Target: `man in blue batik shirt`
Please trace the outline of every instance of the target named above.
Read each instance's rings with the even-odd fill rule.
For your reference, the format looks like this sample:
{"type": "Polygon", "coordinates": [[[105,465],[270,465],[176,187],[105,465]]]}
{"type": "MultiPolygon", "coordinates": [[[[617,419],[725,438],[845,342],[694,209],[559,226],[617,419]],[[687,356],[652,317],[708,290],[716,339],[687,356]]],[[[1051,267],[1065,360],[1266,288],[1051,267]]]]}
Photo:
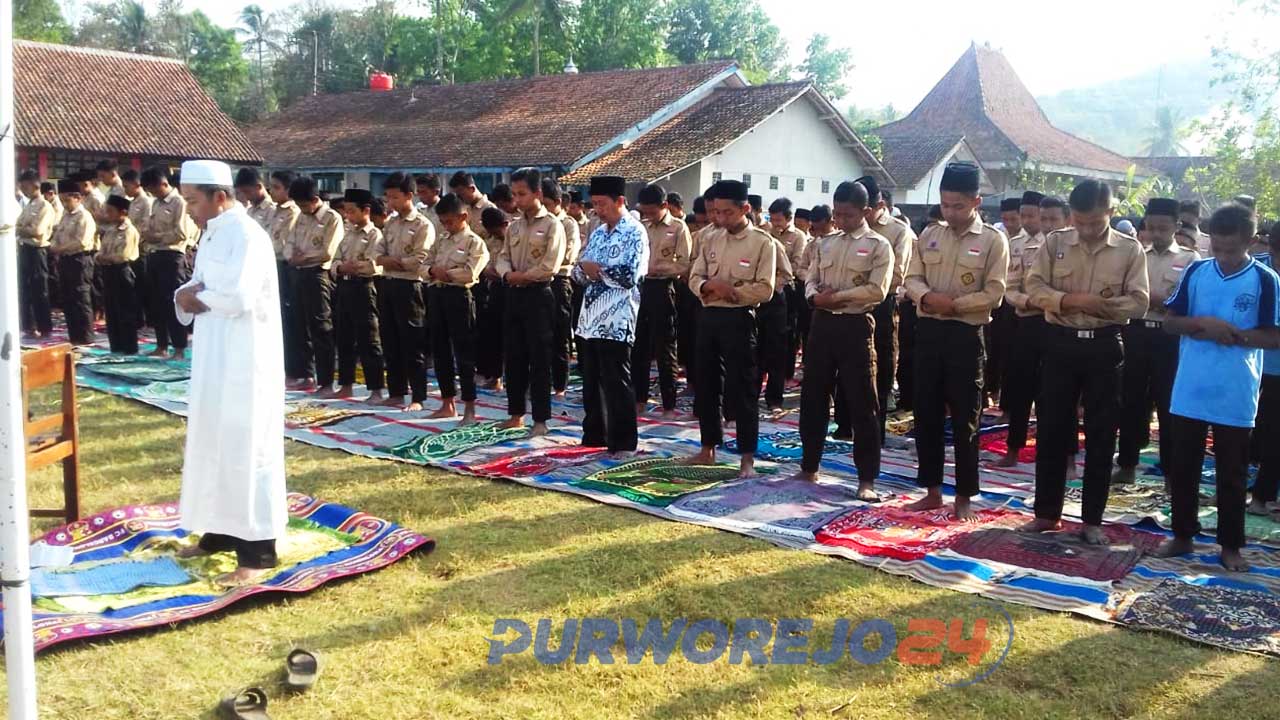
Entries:
{"type": "Polygon", "coordinates": [[[1163,329],[1181,336],[1179,361],[1170,406],[1174,447],[1170,480],[1173,537],[1156,551],[1157,556],[1166,557],[1193,552],[1193,538],[1199,531],[1199,491],[1208,431],[1213,431],[1218,515],[1217,539],[1221,549],[1220,563],[1230,571],[1245,571],[1250,566],[1240,553],[1245,543],[1245,490],[1248,474],[1250,435],[1257,415],[1264,349],[1280,348],[1280,276],[1247,254],[1257,222],[1250,208],[1232,203],[1215,211],[1210,221],[1212,258],[1196,262],[1185,270],[1175,294],[1165,302],[1169,312],[1163,329]]]}
{"type": "Polygon", "coordinates": [[[590,447],[606,446],[615,457],[634,452],[637,446],[637,419],[635,394],[631,385],[630,362],[640,300],[640,284],[648,266],[649,247],[645,229],[627,210],[625,203],[625,179],[613,176],[598,176],[591,179],[589,194],[592,206],[601,223],[592,233],[571,274],[575,283],[586,286],[576,331],[579,338],[579,362],[583,380],[583,445],[590,447]]]}

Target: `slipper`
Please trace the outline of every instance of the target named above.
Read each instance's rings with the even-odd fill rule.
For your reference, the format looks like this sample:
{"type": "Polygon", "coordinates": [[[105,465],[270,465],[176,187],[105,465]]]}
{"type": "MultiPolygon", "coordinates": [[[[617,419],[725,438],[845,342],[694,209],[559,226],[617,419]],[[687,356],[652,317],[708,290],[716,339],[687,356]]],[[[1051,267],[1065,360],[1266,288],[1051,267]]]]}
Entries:
{"type": "Polygon", "coordinates": [[[286,659],[286,670],[287,674],[285,684],[289,690],[297,692],[305,691],[314,685],[318,677],[319,671],[318,659],[314,653],[300,648],[290,652],[286,659]]]}
{"type": "Polygon", "coordinates": [[[267,704],[267,697],[265,691],[259,687],[250,687],[240,691],[235,695],[227,697],[218,706],[218,716],[227,720],[271,720],[266,712],[267,704]]]}

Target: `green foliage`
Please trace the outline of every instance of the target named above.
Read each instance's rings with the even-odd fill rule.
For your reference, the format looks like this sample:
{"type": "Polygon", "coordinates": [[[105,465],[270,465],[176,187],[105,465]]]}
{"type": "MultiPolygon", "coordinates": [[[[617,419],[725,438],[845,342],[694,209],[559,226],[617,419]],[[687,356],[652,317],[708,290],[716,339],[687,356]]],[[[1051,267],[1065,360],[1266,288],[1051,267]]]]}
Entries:
{"type": "Polygon", "coordinates": [[[1154,122],[1150,125],[1149,130],[1151,134],[1143,152],[1146,157],[1160,157],[1186,155],[1187,151],[1184,141],[1188,135],[1189,129],[1179,109],[1165,105],[1157,108],[1154,122]]]}
{"type": "Polygon", "coordinates": [[[15,0],[13,7],[14,34],[16,38],[37,41],[56,43],[66,42],[72,35],[71,29],[63,16],[57,0],[15,0]]]}
{"type": "Polygon", "coordinates": [[[1023,162],[1015,171],[1012,187],[1038,191],[1044,194],[1065,197],[1070,193],[1074,186],[1073,178],[1055,173],[1044,171],[1039,163],[1029,163],[1023,162]]]}
{"type": "Polygon", "coordinates": [[[654,4],[648,0],[582,0],[578,8],[574,58],[582,71],[660,66],[669,60],[665,46],[667,26],[661,14],[652,12],[654,4]]]}
{"type": "Polygon", "coordinates": [[[1145,216],[1145,205],[1150,198],[1168,196],[1172,189],[1172,181],[1157,175],[1149,177],[1145,180],[1135,185],[1137,165],[1130,165],[1127,171],[1125,183],[1116,192],[1117,203],[1116,214],[1120,216],[1145,216]]]}
{"type": "Polygon", "coordinates": [[[806,57],[799,69],[802,74],[812,80],[816,88],[833,101],[843,98],[849,91],[846,80],[847,74],[852,68],[852,52],[846,48],[830,48],[830,38],[825,34],[819,33],[812,37],[806,49],[806,57]]]}
{"type": "Polygon", "coordinates": [[[222,108],[237,117],[245,117],[248,109],[243,106],[244,92],[249,83],[249,67],[234,31],[217,26],[199,10],[185,16],[186,32],[181,36],[184,44],[182,57],[201,84],[222,108]]]}
{"type": "Polygon", "coordinates": [[[879,136],[874,132],[878,127],[898,119],[903,115],[890,103],[877,110],[851,105],[846,112],[846,119],[859,137],[878,160],[883,160],[883,144],[879,136]]]}
{"type": "Polygon", "coordinates": [[[786,78],[791,70],[785,65],[786,45],[779,31],[756,0],[671,0],[668,5],[670,16],[667,51],[681,63],[694,63],[717,59],[737,59],[746,77],[753,82],[786,78]]]}

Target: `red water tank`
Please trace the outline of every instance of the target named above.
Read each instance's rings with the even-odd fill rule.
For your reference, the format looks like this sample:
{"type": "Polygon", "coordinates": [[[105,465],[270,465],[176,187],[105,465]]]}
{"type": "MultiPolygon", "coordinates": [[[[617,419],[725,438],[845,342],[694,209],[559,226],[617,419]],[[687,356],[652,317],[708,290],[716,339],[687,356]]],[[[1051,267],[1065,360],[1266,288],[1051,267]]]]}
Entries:
{"type": "Polygon", "coordinates": [[[394,80],[392,76],[387,73],[376,72],[370,75],[369,82],[369,88],[373,91],[391,91],[394,87],[394,80]]]}

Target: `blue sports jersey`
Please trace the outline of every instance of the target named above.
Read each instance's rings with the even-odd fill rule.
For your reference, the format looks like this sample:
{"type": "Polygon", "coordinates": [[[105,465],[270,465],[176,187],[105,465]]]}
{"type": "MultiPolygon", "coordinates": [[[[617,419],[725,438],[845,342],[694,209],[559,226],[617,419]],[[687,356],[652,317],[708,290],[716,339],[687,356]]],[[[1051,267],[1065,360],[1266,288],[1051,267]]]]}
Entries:
{"type": "MultiPolygon", "coordinates": [[[[1266,375],[1280,375],[1280,350],[1264,350],[1264,362],[1263,373],[1266,375]]],[[[1254,259],[1262,263],[1275,270],[1272,255],[1271,253],[1262,253],[1254,255],[1254,259]]]]}
{"type": "MultiPolygon", "coordinates": [[[[1226,345],[1182,335],[1179,359],[1170,408],[1172,413],[1211,423],[1240,427],[1253,427],[1257,411],[1263,363],[1262,349],[1226,345]]],[[[1280,315],[1280,279],[1272,269],[1252,259],[1243,268],[1225,277],[1216,260],[1211,258],[1195,262],[1187,268],[1174,294],[1165,302],[1171,313],[1188,317],[1209,316],[1219,318],[1243,330],[1277,326],[1280,315]]]]}

